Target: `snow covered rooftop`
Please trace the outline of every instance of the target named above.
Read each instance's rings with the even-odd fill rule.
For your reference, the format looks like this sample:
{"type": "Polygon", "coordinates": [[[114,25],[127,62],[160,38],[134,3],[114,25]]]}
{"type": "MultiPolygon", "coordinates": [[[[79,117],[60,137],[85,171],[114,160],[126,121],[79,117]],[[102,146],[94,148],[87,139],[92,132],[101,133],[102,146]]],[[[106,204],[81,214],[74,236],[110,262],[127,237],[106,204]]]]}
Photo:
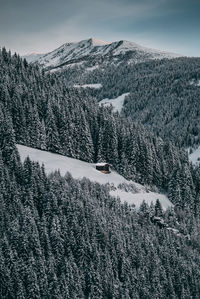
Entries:
{"type": "Polygon", "coordinates": [[[99,162],[101,163],[96,163],[96,166],[104,166],[108,164],[109,163],[103,162],[99,162]]]}

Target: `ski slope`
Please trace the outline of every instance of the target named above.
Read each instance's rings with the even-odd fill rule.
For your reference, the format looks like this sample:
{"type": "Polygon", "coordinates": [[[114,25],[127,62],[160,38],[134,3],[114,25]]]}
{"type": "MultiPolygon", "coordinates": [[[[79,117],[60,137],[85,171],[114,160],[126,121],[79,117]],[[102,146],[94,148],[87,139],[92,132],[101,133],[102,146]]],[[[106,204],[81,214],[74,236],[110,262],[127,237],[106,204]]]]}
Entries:
{"type": "Polygon", "coordinates": [[[127,92],[129,93],[125,93],[116,98],[112,99],[107,99],[109,98],[104,99],[99,102],[99,105],[108,106],[112,105],[113,107],[113,111],[116,112],[121,112],[122,108],[124,104],[125,97],[129,95],[131,93],[127,92]]]}
{"type": "Polygon", "coordinates": [[[54,171],[59,170],[62,176],[67,172],[71,173],[72,177],[76,179],[81,179],[84,177],[88,178],[90,181],[97,182],[101,184],[106,184],[108,183],[113,186],[110,192],[111,196],[119,197],[122,203],[126,202],[131,205],[134,205],[138,209],[142,202],[145,201],[150,205],[152,201],[154,204],[158,198],[159,199],[164,210],[165,210],[169,207],[173,206],[172,204],[164,194],[160,194],[155,192],[147,192],[145,187],[135,182],[126,180],[123,176],[112,170],[110,174],[104,174],[97,170],[96,169],[95,164],[82,161],[64,156],[28,147],[21,145],[17,145],[17,146],[22,162],[29,156],[32,161],[39,162],[40,165],[44,164],[46,173],[49,174],[54,171]],[[124,184],[127,186],[129,186],[132,191],[126,192],[125,189],[120,189],[118,184],[124,184]]]}

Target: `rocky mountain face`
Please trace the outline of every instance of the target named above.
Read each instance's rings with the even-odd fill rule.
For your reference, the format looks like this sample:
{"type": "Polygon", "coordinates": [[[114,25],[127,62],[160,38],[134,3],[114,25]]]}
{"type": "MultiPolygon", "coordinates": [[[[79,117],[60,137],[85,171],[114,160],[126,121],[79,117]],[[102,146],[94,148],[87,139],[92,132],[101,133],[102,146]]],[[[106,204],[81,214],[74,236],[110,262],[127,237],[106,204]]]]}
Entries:
{"type": "Polygon", "coordinates": [[[46,68],[53,69],[65,67],[70,65],[79,64],[89,64],[90,67],[96,67],[102,63],[106,64],[111,63],[117,65],[123,62],[134,63],[143,62],[151,59],[174,58],[181,55],[176,54],[143,47],[133,42],[123,40],[114,42],[106,42],[92,38],[88,39],[75,43],[66,43],[53,51],[45,54],[40,54],[35,55],[35,53],[24,56],[28,62],[36,62],[46,68]]]}

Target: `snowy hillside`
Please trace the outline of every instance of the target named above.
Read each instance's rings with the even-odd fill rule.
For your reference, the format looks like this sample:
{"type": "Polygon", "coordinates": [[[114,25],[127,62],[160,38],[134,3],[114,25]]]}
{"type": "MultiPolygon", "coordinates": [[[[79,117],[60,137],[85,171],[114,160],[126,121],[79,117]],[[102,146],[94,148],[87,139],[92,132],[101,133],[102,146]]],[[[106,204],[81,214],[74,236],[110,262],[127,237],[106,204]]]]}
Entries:
{"type": "Polygon", "coordinates": [[[81,85],[77,84],[74,85],[75,88],[89,88],[98,89],[102,88],[102,84],[98,83],[94,84],[85,84],[81,85]]]}
{"type": "Polygon", "coordinates": [[[88,59],[92,64],[89,69],[95,65],[95,67],[103,63],[113,63],[117,64],[123,61],[125,56],[127,56],[125,60],[131,63],[141,62],[150,59],[174,58],[180,56],[180,55],[175,54],[147,48],[139,45],[133,42],[125,41],[124,40],[113,42],[107,42],[101,41],[93,38],[89,38],[91,39],[81,41],[76,43],[67,43],[63,45],[51,52],[37,56],[36,55],[32,55],[23,56],[30,62],[36,62],[45,67],[56,68],[62,67],[76,63],[84,62],[88,62],[88,59]]]}
{"type": "Polygon", "coordinates": [[[196,165],[200,164],[200,145],[198,148],[194,150],[190,155],[189,153],[189,160],[194,164],[198,164],[196,165]]]}
{"type": "Polygon", "coordinates": [[[107,99],[109,98],[104,99],[99,102],[99,105],[109,106],[112,105],[113,107],[113,111],[116,112],[116,111],[121,112],[124,102],[126,96],[130,94],[131,93],[125,93],[120,96],[116,98],[112,99],[107,99]]]}
{"type": "Polygon", "coordinates": [[[190,80],[189,84],[195,86],[200,87],[200,80],[197,80],[193,79],[191,80],[190,80]]]}
{"type": "Polygon", "coordinates": [[[35,52],[22,56],[22,58],[26,58],[27,62],[30,63],[37,61],[43,54],[37,53],[33,53],[35,52]]]}
{"type": "Polygon", "coordinates": [[[96,170],[95,164],[85,162],[57,154],[55,154],[45,151],[39,150],[21,145],[17,145],[18,151],[23,162],[28,155],[32,161],[37,161],[40,165],[44,164],[47,174],[49,174],[54,171],[59,170],[61,175],[65,175],[66,172],[70,172],[72,176],[76,179],[80,179],[85,177],[92,181],[95,181],[101,184],[106,184],[108,183],[113,186],[111,189],[110,194],[115,197],[119,196],[120,200],[123,202],[127,202],[130,204],[134,204],[138,209],[144,199],[150,206],[151,202],[155,203],[158,198],[162,205],[163,209],[166,209],[172,205],[168,198],[163,194],[148,191],[145,187],[135,182],[126,180],[123,176],[119,175],[117,172],[113,171],[109,174],[104,174],[96,170]],[[125,189],[128,190],[130,191],[126,193],[125,189]]]}

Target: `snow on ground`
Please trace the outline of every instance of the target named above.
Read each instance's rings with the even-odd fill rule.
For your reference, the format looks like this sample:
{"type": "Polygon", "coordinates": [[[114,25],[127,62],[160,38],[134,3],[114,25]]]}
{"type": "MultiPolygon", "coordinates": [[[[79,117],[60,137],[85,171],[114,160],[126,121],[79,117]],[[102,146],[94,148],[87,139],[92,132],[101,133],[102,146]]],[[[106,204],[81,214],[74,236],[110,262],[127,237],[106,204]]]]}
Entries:
{"type": "Polygon", "coordinates": [[[162,205],[162,207],[165,211],[168,207],[172,206],[171,202],[169,200],[166,195],[153,192],[142,192],[136,193],[134,194],[130,192],[126,192],[122,190],[118,189],[116,190],[110,191],[110,193],[112,196],[119,197],[122,203],[125,202],[126,202],[131,205],[133,204],[137,207],[139,207],[142,203],[144,201],[149,205],[151,205],[151,201],[154,205],[155,204],[157,199],[159,199],[162,205]]]}
{"type": "Polygon", "coordinates": [[[51,52],[41,55],[38,60],[39,64],[44,65],[45,67],[49,67],[49,66],[53,67],[59,66],[59,65],[75,59],[81,59],[86,56],[91,55],[103,54],[104,53],[107,47],[108,46],[113,43],[106,42],[92,38],[73,43],[66,43],[51,52]]]}
{"type": "Polygon", "coordinates": [[[96,84],[87,84],[81,85],[75,84],[74,87],[77,88],[82,88],[80,87],[85,88],[91,88],[98,89],[102,88],[102,84],[98,83],[94,83],[96,84]]]}
{"type": "Polygon", "coordinates": [[[117,112],[121,112],[124,102],[126,96],[130,94],[131,93],[125,93],[120,96],[116,98],[112,99],[107,99],[109,98],[104,99],[99,102],[99,105],[102,105],[107,106],[112,105],[114,109],[113,110],[114,112],[119,111],[117,112]]]}
{"type": "Polygon", "coordinates": [[[92,71],[98,69],[100,67],[97,65],[95,65],[91,67],[87,67],[86,70],[87,71],[92,71]]]}
{"type": "Polygon", "coordinates": [[[101,184],[105,184],[109,183],[115,187],[115,190],[110,191],[111,195],[116,197],[119,196],[121,202],[126,202],[130,204],[134,204],[138,209],[144,199],[150,206],[151,202],[155,203],[158,198],[162,205],[163,209],[165,209],[172,206],[172,204],[165,195],[153,192],[147,192],[145,187],[139,184],[132,181],[127,180],[116,172],[112,170],[111,173],[107,174],[102,173],[95,168],[95,164],[91,163],[84,162],[79,160],[56,154],[28,147],[21,145],[17,145],[18,150],[22,161],[23,162],[27,156],[33,161],[37,161],[40,165],[44,164],[47,175],[57,170],[60,170],[61,175],[65,175],[69,171],[74,179],[81,179],[84,177],[88,178],[90,181],[97,182],[101,184]],[[134,187],[135,191],[131,191],[127,192],[123,190],[118,188],[118,184],[124,184],[134,187]]]}
{"type": "Polygon", "coordinates": [[[113,51],[115,56],[116,55],[124,54],[127,52],[131,51],[135,51],[138,53],[149,56],[149,58],[157,59],[168,58],[174,58],[182,56],[180,55],[175,53],[165,52],[167,51],[162,51],[155,49],[145,47],[133,42],[122,40],[121,43],[119,47],[118,47],[113,51]]]}
{"type": "Polygon", "coordinates": [[[195,150],[194,150],[192,154],[189,154],[189,160],[194,164],[200,164],[200,146],[195,150]]]}
{"type": "Polygon", "coordinates": [[[54,73],[60,71],[66,70],[66,69],[80,66],[84,64],[85,62],[83,61],[81,62],[79,62],[67,64],[60,67],[57,67],[50,70],[50,73],[54,73]]]}
{"type": "Polygon", "coordinates": [[[170,58],[179,57],[180,55],[175,54],[147,48],[139,45],[133,42],[126,41],[124,40],[112,42],[107,42],[92,38],[86,40],[82,40],[78,42],[72,43],[66,43],[62,45],[58,48],[48,53],[38,55],[34,53],[30,55],[23,56],[32,62],[37,62],[45,67],[57,67],[71,61],[78,60],[88,60],[88,56],[93,59],[96,57],[105,57],[110,56],[111,62],[114,62],[113,58],[128,53],[133,53],[133,60],[136,62],[145,61],[148,59],[155,59],[170,58]],[[138,61],[137,56],[141,58],[138,61]]]}
{"type": "Polygon", "coordinates": [[[200,85],[200,80],[197,80],[194,79],[190,80],[189,84],[192,85],[199,87],[200,85]]]}
{"type": "Polygon", "coordinates": [[[72,176],[76,179],[80,179],[86,176],[90,180],[99,182],[100,184],[113,183],[117,187],[121,183],[130,183],[126,179],[114,171],[107,175],[100,172],[95,169],[95,164],[93,164],[82,161],[64,156],[32,148],[21,145],[17,145],[18,150],[20,155],[23,162],[28,155],[32,161],[39,161],[40,165],[44,164],[47,174],[49,174],[54,171],[60,170],[61,175],[65,175],[66,172],[70,172],[72,176]]]}
{"type": "Polygon", "coordinates": [[[28,63],[32,63],[38,61],[36,60],[40,59],[41,56],[45,54],[38,53],[32,52],[34,53],[31,53],[23,56],[21,57],[26,59],[28,63]]]}
{"type": "Polygon", "coordinates": [[[91,38],[92,45],[95,46],[103,46],[111,44],[111,42],[107,42],[96,38],[91,38]]]}

